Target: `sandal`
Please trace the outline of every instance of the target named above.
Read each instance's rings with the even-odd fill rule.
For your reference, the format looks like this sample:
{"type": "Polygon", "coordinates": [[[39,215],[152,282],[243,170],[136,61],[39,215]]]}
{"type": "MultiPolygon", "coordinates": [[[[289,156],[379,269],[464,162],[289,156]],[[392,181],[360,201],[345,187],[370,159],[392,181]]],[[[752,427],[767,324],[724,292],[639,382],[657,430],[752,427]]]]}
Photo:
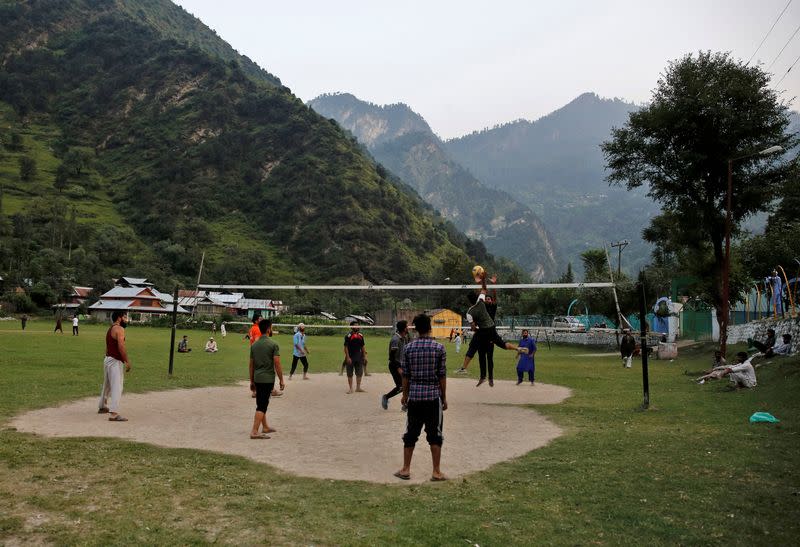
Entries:
{"type": "Polygon", "coordinates": [[[410,480],[410,474],[404,474],[399,471],[397,472],[396,472],[392,475],[402,480],[410,480]]]}
{"type": "Polygon", "coordinates": [[[252,436],[254,435],[250,435],[250,439],[255,440],[263,440],[270,439],[271,437],[265,434],[259,434],[259,435],[252,436]]]}
{"type": "Polygon", "coordinates": [[[430,481],[433,482],[439,482],[448,480],[447,477],[443,476],[439,477],[433,476],[431,476],[430,481]]]}
{"type": "Polygon", "coordinates": [[[108,419],[109,421],[118,422],[124,422],[128,421],[128,419],[120,415],[115,415],[117,416],[109,417],[108,419]]]}

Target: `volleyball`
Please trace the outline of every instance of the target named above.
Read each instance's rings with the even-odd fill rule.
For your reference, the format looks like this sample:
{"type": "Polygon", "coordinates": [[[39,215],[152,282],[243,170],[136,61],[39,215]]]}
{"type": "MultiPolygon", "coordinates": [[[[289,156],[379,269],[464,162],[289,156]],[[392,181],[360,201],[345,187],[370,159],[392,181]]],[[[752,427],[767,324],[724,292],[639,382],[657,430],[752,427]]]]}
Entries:
{"type": "Polygon", "coordinates": [[[485,271],[483,267],[479,265],[475,265],[472,269],[472,274],[476,281],[478,281],[482,280],[485,276],[485,271]]]}

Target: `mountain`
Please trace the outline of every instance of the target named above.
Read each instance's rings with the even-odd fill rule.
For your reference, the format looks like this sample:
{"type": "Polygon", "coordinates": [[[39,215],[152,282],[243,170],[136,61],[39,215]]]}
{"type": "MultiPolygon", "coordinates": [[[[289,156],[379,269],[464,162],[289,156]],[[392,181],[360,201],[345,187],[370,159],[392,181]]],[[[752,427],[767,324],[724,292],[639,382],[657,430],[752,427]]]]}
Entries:
{"type": "Polygon", "coordinates": [[[454,160],[444,144],[434,133],[424,119],[404,104],[381,106],[362,101],[349,93],[323,95],[309,102],[310,106],[322,115],[333,119],[350,132],[371,152],[375,159],[410,185],[432,206],[469,236],[484,242],[488,250],[494,254],[512,260],[521,266],[535,279],[553,278],[558,268],[557,250],[545,226],[527,205],[516,200],[508,193],[487,187],[467,170],[454,160]]]}
{"type": "Polygon", "coordinates": [[[204,282],[224,283],[315,282],[439,282],[443,275],[464,281],[474,261],[494,263],[481,244],[470,240],[428,206],[412,189],[376,165],[349,134],[302,103],[275,77],[240,55],[193,16],[166,0],[64,0],[19,2],[0,0],[0,272],[10,286],[26,279],[58,291],[69,283],[100,285],[110,277],[124,274],[150,278],[162,287],[194,284],[201,256],[205,252],[204,282]]]}
{"type": "Polygon", "coordinates": [[[622,188],[610,187],[605,180],[604,160],[599,144],[610,137],[611,128],[626,123],[629,113],[637,109],[636,105],[616,99],[603,99],[592,93],[585,93],[560,109],[535,121],[520,120],[447,141],[445,146],[452,157],[488,185],[526,198],[525,202],[542,220],[557,242],[565,257],[575,266],[580,266],[579,256],[582,251],[627,238],[631,242],[623,254],[623,268],[633,273],[649,260],[650,246],[640,238],[642,230],[659,209],[646,195],[646,189],[629,192],[622,188]]]}

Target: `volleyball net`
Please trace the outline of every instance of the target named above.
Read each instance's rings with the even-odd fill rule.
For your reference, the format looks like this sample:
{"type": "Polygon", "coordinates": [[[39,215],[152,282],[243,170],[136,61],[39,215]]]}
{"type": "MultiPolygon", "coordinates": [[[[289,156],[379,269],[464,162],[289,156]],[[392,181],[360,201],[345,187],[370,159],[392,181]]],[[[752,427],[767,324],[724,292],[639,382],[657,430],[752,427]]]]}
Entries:
{"type": "MultiPolygon", "coordinates": [[[[410,325],[416,314],[425,313],[431,317],[434,337],[451,339],[456,333],[468,338],[471,334],[465,315],[475,294],[482,286],[475,284],[404,285],[400,284],[320,285],[287,285],[209,284],[198,284],[196,316],[208,318],[206,311],[218,315],[223,307],[227,325],[238,330],[247,327],[255,314],[271,319],[278,332],[292,332],[300,322],[304,324],[307,333],[315,335],[345,335],[352,321],[357,321],[361,329],[377,334],[392,335],[397,321],[406,320],[410,325]]],[[[587,282],[583,283],[499,283],[488,286],[489,296],[496,295],[498,331],[508,336],[516,336],[523,329],[539,332],[544,328],[577,332],[593,327],[585,305],[589,294],[606,293],[610,302],[613,282],[587,282]],[[585,302],[577,315],[583,322],[580,327],[569,317],[575,301],[585,302]]],[[[615,327],[597,319],[594,323],[606,327],[615,327]]]]}

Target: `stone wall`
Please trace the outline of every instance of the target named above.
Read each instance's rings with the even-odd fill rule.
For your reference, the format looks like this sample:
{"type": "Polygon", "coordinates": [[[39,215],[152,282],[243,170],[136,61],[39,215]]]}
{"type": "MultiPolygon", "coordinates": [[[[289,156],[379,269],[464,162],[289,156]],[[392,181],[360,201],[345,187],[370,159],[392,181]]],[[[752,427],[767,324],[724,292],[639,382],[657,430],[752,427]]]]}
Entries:
{"type": "MultiPolygon", "coordinates": [[[[617,337],[616,332],[612,329],[592,329],[587,333],[570,332],[543,328],[539,330],[532,328],[531,335],[537,337],[537,345],[547,344],[548,338],[551,344],[566,344],[581,345],[613,349],[617,349],[617,337]]],[[[520,336],[520,331],[504,331],[500,331],[505,340],[514,342],[518,340],[520,336]]],[[[650,335],[648,338],[648,345],[655,346],[660,339],[660,335],[650,335]]],[[[639,332],[633,333],[638,345],[639,339],[639,332]]]]}
{"type": "Polygon", "coordinates": [[[728,344],[733,344],[742,342],[746,342],[749,337],[763,342],[766,337],[766,332],[768,328],[773,328],[776,333],[776,340],[781,343],[781,336],[788,333],[792,335],[792,353],[797,353],[800,342],[800,319],[792,319],[788,318],[782,319],[778,319],[772,318],[759,320],[739,325],[731,326],[728,330],[728,344]]]}

